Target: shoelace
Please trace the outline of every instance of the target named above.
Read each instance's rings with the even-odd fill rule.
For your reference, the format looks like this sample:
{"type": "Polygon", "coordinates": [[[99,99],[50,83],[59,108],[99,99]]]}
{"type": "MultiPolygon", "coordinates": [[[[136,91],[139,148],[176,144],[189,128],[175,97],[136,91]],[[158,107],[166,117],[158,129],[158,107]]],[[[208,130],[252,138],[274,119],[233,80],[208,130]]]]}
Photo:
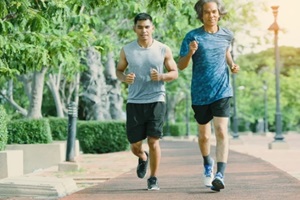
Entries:
{"type": "Polygon", "coordinates": [[[150,178],[149,181],[151,184],[155,184],[156,183],[156,179],[154,178],[150,178]]]}

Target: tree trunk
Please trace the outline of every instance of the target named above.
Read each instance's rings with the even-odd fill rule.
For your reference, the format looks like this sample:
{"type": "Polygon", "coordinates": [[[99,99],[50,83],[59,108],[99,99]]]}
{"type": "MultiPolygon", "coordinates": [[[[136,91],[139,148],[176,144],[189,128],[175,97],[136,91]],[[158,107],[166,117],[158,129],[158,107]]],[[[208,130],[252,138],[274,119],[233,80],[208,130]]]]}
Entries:
{"type": "Polygon", "coordinates": [[[107,85],[111,86],[108,94],[109,96],[109,108],[110,114],[112,119],[123,120],[125,119],[125,114],[123,110],[122,111],[123,99],[121,93],[121,85],[120,81],[118,81],[115,71],[116,66],[114,60],[114,56],[113,52],[110,52],[107,57],[107,62],[105,70],[105,74],[106,80],[107,85]]]}
{"type": "Polygon", "coordinates": [[[186,98],[185,93],[181,92],[180,92],[176,94],[168,94],[168,100],[167,104],[168,114],[167,118],[169,121],[169,123],[175,123],[176,121],[176,104],[177,106],[179,102],[186,98]]]}
{"type": "Polygon", "coordinates": [[[81,81],[83,87],[83,91],[80,96],[81,96],[81,108],[82,116],[87,120],[107,120],[111,118],[109,111],[109,99],[108,92],[109,88],[106,84],[105,79],[103,72],[104,68],[101,62],[101,57],[100,53],[96,51],[92,46],[87,49],[87,55],[86,57],[87,61],[86,65],[88,66],[88,70],[82,74],[81,81]]]}
{"type": "Polygon", "coordinates": [[[32,83],[32,90],[29,108],[27,117],[35,119],[42,118],[41,110],[42,104],[43,94],[44,82],[45,74],[48,68],[44,67],[39,72],[37,71],[34,72],[32,83]]]}
{"type": "Polygon", "coordinates": [[[10,103],[21,115],[26,116],[27,116],[28,113],[26,109],[23,108],[15,102],[13,95],[13,91],[14,89],[13,84],[13,80],[11,80],[13,79],[9,80],[7,84],[8,84],[7,87],[8,87],[6,92],[5,90],[4,92],[0,91],[0,95],[10,103]]]}
{"type": "Polygon", "coordinates": [[[64,113],[62,100],[60,96],[59,89],[60,89],[61,73],[61,69],[60,69],[58,74],[49,74],[49,78],[47,82],[46,83],[52,94],[55,104],[57,115],[57,117],[64,117],[64,113]]]}

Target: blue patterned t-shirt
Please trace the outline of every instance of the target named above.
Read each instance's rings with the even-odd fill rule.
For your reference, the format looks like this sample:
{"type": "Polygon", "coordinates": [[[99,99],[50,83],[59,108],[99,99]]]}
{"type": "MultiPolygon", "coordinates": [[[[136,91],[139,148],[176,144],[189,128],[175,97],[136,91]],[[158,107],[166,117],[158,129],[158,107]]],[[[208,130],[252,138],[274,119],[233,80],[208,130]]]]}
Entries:
{"type": "Polygon", "coordinates": [[[193,64],[192,67],[192,76],[191,89],[192,105],[205,105],[210,104],[218,100],[223,98],[230,97],[233,95],[231,86],[230,82],[229,71],[228,66],[226,60],[226,53],[230,45],[233,38],[233,33],[228,29],[219,27],[218,32],[212,34],[205,31],[203,26],[187,33],[182,43],[180,51],[180,56],[183,57],[187,55],[189,51],[189,42],[196,40],[198,43],[198,48],[192,57],[193,64]]]}

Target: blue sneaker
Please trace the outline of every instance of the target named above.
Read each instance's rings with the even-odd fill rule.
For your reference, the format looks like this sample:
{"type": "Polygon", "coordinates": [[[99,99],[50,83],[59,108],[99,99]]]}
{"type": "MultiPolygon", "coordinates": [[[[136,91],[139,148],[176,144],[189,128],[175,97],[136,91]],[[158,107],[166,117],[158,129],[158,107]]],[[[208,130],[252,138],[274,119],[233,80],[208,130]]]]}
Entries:
{"type": "Polygon", "coordinates": [[[215,191],[219,192],[220,190],[225,188],[225,185],[223,176],[219,171],[215,176],[214,181],[213,179],[211,189],[215,191]]]}
{"type": "Polygon", "coordinates": [[[204,185],[207,187],[212,187],[213,175],[214,164],[214,160],[212,160],[212,164],[210,165],[204,165],[204,175],[203,173],[204,181],[204,185]]]}

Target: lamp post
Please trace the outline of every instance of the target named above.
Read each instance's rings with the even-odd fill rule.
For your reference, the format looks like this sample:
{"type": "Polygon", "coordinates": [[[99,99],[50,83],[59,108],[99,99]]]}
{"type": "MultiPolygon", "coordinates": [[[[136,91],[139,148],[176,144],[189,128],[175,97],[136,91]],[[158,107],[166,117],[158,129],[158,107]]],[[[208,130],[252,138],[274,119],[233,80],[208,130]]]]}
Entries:
{"type": "Polygon", "coordinates": [[[186,99],[186,136],[189,137],[190,135],[190,131],[189,116],[189,107],[190,109],[189,102],[189,95],[188,88],[189,90],[189,85],[187,84],[186,99]]]}
{"type": "MultiPolygon", "coordinates": [[[[238,124],[237,109],[236,92],[236,75],[232,73],[232,79],[233,95],[233,134],[232,132],[233,139],[237,139],[239,138],[238,129],[238,124]]],[[[233,50],[234,40],[232,40],[232,45],[231,43],[232,48],[231,49],[231,54],[233,60],[234,58],[234,54],[233,50]]]]}
{"type": "Polygon", "coordinates": [[[67,144],[66,157],[66,161],[69,161],[74,162],[75,160],[75,149],[76,131],[77,112],[77,106],[75,102],[70,102],[70,104],[68,106],[68,129],[67,144]]]}
{"type": "Polygon", "coordinates": [[[264,97],[264,133],[267,134],[268,130],[268,121],[267,106],[267,89],[268,89],[266,81],[264,79],[263,83],[264,97]]]}
{"type": "Polygon", "coordinates": [[[166,136],[169,136],[170,134],[169,117],[169,111],[168,113],[169,108],[168,110],[169,102],[168,94],[166,91],[166,107],[167,105],[166,114],[166,136]]]}
{"type": "Polygon", "coordinates": [[[274,37],[275,57],[275,68],[276,88],[276,112],[275,117],[276,127],[276,131],[275,138],[274,136],[275,141],[283,141],[284,139],[283,135],[282,134],[282,123],[280,107],[280,80],[279,75],[280,77],[279,61],[279,57],[278,38],[279,26],[277,22],[277,20],[278,10],[279,6],[271,6],[273,13],[274,17],[274,21],[272,25],[270,26],[268,30],[273,31],[274,31],[274,37]]]}

